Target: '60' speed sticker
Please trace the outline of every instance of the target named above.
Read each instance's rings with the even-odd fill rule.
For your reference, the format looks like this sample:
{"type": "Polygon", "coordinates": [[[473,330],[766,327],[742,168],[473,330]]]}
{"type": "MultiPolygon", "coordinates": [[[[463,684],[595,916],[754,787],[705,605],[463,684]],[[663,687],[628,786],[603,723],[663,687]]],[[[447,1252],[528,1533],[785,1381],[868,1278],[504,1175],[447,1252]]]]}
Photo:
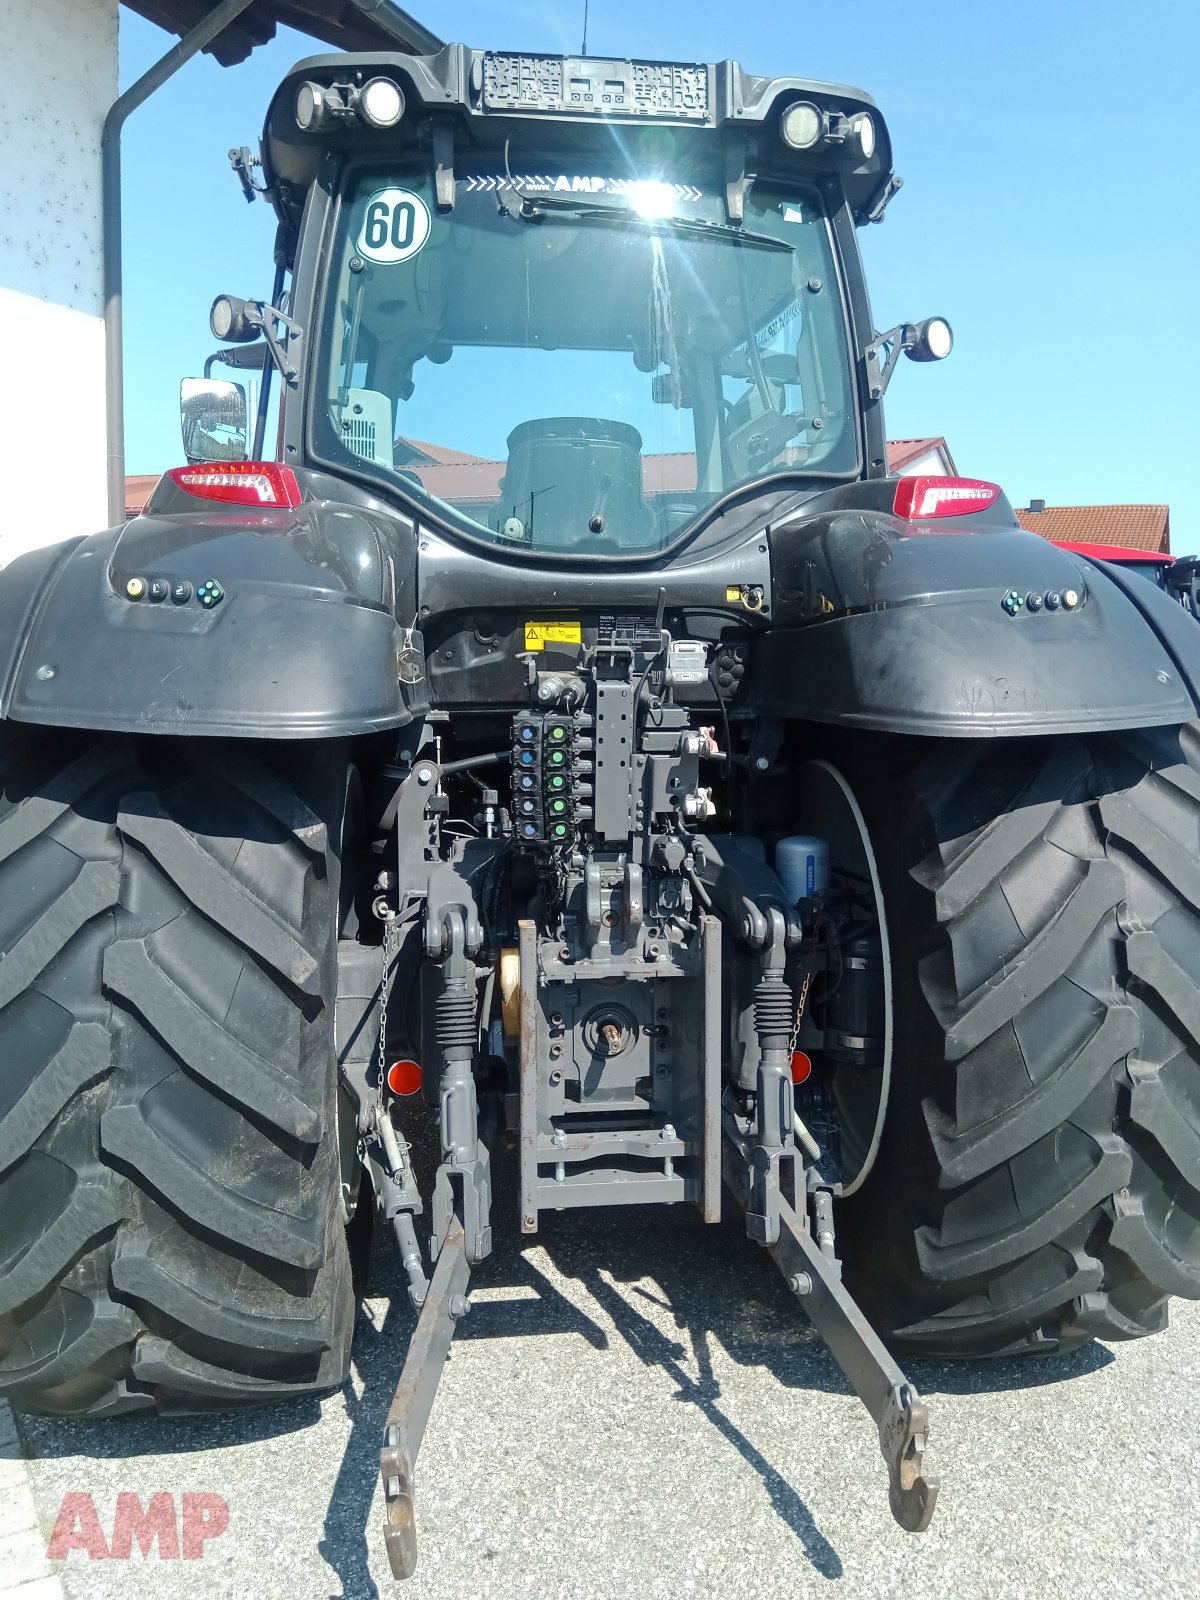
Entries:
{"type": "Polygon", "coordinates": [[[398,188],[388,188],[376,192],[368,202],[357,244],[359,254],[369,260],[383,264],[395,264],[407,260],[420,251],[427,241],[431,226],[429,209],[418,194],[398,188]]]}

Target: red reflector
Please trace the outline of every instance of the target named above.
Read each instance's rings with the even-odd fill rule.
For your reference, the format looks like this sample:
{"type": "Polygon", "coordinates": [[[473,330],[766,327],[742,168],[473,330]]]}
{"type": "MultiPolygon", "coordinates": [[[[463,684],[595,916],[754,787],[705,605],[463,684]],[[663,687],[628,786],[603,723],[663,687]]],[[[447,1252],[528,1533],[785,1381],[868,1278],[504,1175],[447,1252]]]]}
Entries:
{"type": "Polygon", "coordinates": [[[402,1059],[393,1063],[388,1069],[387,1084],[392,1093],[398,1096],[411,1096],[420,1090],[422,1082],[422,1070],[417,1062],[407,1059],[402,1059]]]}
{"type": "Polygon", "coordinates": [[[899,479],[896,486],[893,508],[895,515],[908,519],[933,518],[961,515],[988,509],[1000,496],[1001,490],[998,485],[986,481],[944,476],[914,476],[899,479]]]}
{"type": "Polygon", "coordinates": [[[294,509],[302,503],[300,489],[292,468],[273,462],[240,461],[208,463],[170,469],[167,475],[175,485],[192,495],[218,501],[254,507],[279,507],[294,509]]]}
{"type": "Polygon", "coordinates": [[[805,1082],[812,1073],[812,1060],[804,1051],[794,1050],[791,1057],[791,1073],[793,1084],[799,1084],[805,1082]]]}

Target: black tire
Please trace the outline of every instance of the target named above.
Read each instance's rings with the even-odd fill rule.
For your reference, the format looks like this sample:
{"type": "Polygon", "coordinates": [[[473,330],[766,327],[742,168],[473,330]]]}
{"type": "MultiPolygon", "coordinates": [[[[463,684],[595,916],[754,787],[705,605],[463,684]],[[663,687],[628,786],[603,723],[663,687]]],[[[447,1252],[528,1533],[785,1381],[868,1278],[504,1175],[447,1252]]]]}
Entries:
{"type": "Polygon", "coordinates": [[[900,1349],[950,1356],[1014,1354],[1067,1348],[1091,1338],[1131,1339],[1165,1327],[1169,1295],[1200,1296],[1200,729],[1054,740],[990,740],[892,748],[891,772],[875,770],[857,783],[879,864],[893,949],[895,1048],[891,1095],[879,1161],[858,1195],[842,1206],[847,1281],[875,1322],[900,1349]]]}
{"type": "Polygon", "coordinates": [[[0,1390],[22,1411],[90,1416],[144,1408],[188,1412],[251,1404],[328,1389],[346,1377],[355,1303],[341,1207],[332,1029],[338,911],[338,807],[346,786],[331,750],[290,748],[268,764],[251,750],[196,742],[21,734],[8,726],[0,737],[0,1260],[0,1390]]]}

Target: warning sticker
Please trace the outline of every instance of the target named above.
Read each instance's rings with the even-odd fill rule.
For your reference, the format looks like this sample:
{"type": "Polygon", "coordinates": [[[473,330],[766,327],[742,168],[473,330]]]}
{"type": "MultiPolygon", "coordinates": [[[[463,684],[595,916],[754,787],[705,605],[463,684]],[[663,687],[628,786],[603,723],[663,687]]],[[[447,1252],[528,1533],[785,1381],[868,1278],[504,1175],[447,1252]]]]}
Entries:
{"type": "Polygon", "coordinates": [[[620,613],[600,613],[597,619],[596,631],[598,644],[605,645],[610,644],[637,647],[658,647],[661,639],[660,629],[656,626],[654,614],[620,613]]]}
{"type": "Polygon", "coordinates": [[[525,650],[531,652],[542,652],[547,644],[568,644],[579,645],[582,639],[581,624],[576,622],[525,622],[524,627],[525,650]]]}
{"type": "Polygon", "coordinates": [[[416,255],[428,240],[431,224],[429,211],[423,199],[414,192],[398,188],[388,188],[376,192],[368,202],[357,243],[357,252],[368,260],[382,264],[398,264],[416,255]]]}

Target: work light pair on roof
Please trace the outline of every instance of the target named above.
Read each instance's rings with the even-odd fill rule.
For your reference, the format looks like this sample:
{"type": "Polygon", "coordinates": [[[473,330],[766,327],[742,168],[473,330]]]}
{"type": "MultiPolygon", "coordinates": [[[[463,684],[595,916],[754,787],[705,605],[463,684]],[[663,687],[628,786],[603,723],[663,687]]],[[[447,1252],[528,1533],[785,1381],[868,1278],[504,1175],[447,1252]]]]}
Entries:
{"type": "Polygon", "coordinates": [[[377,129],[385,130],[397,125],[405,112],[405,98],[399,86],[389,78],[376,77],[361,86],[347,83],[324,85],[305,80],[297,89],[295,103],[295,120],[302,133],[317,132],[341,122],[358,119],[377,129]]]}
{"type": "Polygon", "coordinates": [[[781,117],[780,128],[784,142],[797,151],[808,152],[820,146],[841,145],[859,160],[870,160],[876,149],[876,130],[873,118],[866,112],[856,113],[848,117],[836,112],[824,111],[810,101],[799,100],[788,106],[781,117]]]}

